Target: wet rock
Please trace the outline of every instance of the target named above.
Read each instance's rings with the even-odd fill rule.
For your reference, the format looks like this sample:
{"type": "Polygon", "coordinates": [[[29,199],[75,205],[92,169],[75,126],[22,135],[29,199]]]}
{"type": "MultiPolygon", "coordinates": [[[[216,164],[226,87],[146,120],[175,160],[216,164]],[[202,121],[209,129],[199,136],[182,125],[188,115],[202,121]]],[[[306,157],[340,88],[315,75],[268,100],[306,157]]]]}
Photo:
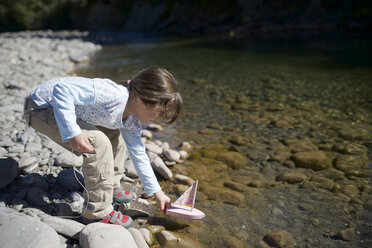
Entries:
{"type": "Polygon", "coordinates": [[[307,152],[303,152],[295,153],[292,157],[292,159],[295,163],[297,167],[301,167],[316,170],[321,170],[326,168],[330,166],[330,162],[327,157],[325,153],[320,151],[311,151],[307,152]]]}
{"type": "Polygon", "coordinates": [[[222,129],[224,128],[217,123],[212,123],[208,125],[207,124],[207,128],[209,128],[219,130],[224,130],[222,129]]]}
{"type": "Polygon", "coordinates": [[[152,152],[159,155],[162,154],[163,150],[163,148],[157,145],[155,142],[150,141],[145,144],[146,149],[148,152],[152,152]]]}
{"type": "Polygon", "coordinates": [[[153,237],[151,233],[148,229],[144,228],[140,228],[139,230],[147,244],[150,245],[153,243],[153,237]]]}
{"type": "Polygon", "coordinates": [[[248,185],[252,187],[259,188],[261,188],[265,187],[268,183],[267,181],[260,179],[253,179],[248,185]]]}
{"type": "Polygon", "coordinates": [[[73,220],[50,216],[45,218],[41,219],[42,222],[50,226],[58,233],[63,235],[74,239],[79,240],[79,235],[82,230],[85,226],[85,225],[73,220]]]}
{"type": "Polygon", "coordinates": [[[287,160],[292,156],[292,153],[288,152],[276,152],[272,154],[270,154],[270,158],[274,161],[281,162],[279,163],[283,163],[287,160]]]}
{"type": "Polygon", "coordinates": [[[244,146],[248,145],[249,144],[249,140],[245,137],[238,135],[231,135],[229,139],[227,140],[230,142],[235,145],[244,146]]]}
{"type": "Polygon", "coordinates": [[[174,150],[168,149],[166,150],[164,150],[163,154],[169,159],[167,160],[174,161],[178,161],[180,158],[180,153],[174,150]]]}
{"type": "Polygon", "coordinates": [[[355,198],[358,197],[360,192],[358,188],[354,185],[350,185],[352,184],[348,185],[343,185],[341,188],[341,193],[345,194],[346,195],[351,198],[355,198]]]}
{"type": "Polygon", "coordinates": [[[228,166],[234,169],[238,169],[242,166],[246,164],[248,161],[246,157],[240,153],[238,152],[223,152],[223,153],[218,155],[217,158],[218,159],[225,163],[228,166]]]}
{"type": "Polygon", "coordinates": [[[277,176],[276,179],[278,181],[283,181],[289,183],[299,183],[304,181],[308,178],[307,177],[305,174],[298,172],[286,172],[277,176]]]}
{"type": "Polygon", "coordinates": [[[334,181],[341,180],[342,180],[346,177],[343,175],[345,175],[342,171],[336,170],[332,168],[328,169],[327,169],[316,172],[316,175],[328,178],[334,181]]]}
{"type": "Polygon", "coordinates": [[[303,152],[312,151],[317,151],[318,149],[319,148],[315,145],[309,140],[304,139],[304,140],[291,139],[287,139],[283,142],[287,145],[288,145],[293,153],[303,152]]]}
{"type": "Polygon", "coordinates": [[[170,170],[164,163],[162,159],[158,156],[156,156],[151,162],[151,164],[155,171],[165,178],[167,180],[172,178],[173,177],[173,173],[170,170]]]}
{"type": "Polygon", "coordinates": [[[222,237],[222,242],[224,246],[224,247],[235,248],[242,248],[244,247],[243,242],[236,238],[232,236],[228,236],[226,235],[222,237]]]}
{"type": "Polygon", "coordinates": [[[341,231],[337,233],[337,237],[345,241],[351,241],[356,239],[355,229],[353,228],[348,228],[346,229],[341,231]]]}
{"type": "Polygon", "coordinates": [[[323,177],[317,176],[313,176],[311,179],[311,181],[316,187],[325,189],[331,191],[335,186],[335,184],[333,180],[323,177]]]}
{"type": "Polygon", "coordinates": [[[201,129],[197,132],[204,135],[210,135],[214,134],[214,131],[208,128],[203,128],[205,129],[201,129]]]}
{"type": "Polygon", "coordinates": [[[16,160],[9,158],[0,158],[0,189],[4,188],[11,183],[12,183],[18,174],[18,163],[16,160]]]}
{"type": "Polygon", "coordinates": [[[163,127],[160,125],[154,123],[150,123],[149,125],[148,123],[147,129],[151,130],[152,131],[159,132],[163,130],[163,127]]]}
{"type": "Polygon", "coordinates": [[[239,205],[244,202],[245,198],[244,195],[238,192],[227,189],[210,186],[206,186],[201,189],[202,193],[203,192],[207,195],[210,200],[214,200],[219,202],[223,202],[229,204],[235,205],[239,205]]]}
{"type": "Polygon", "coordinates": [[[343,171],[344,173],[348,175],[352,175],[357,171],[362,168],[366,166],[367,162],[367,157],[365,156],[344,155],[343,155],[339,155],[336,160],[334,167],[339,170],[343,171]]]}
{"type": "Polygon", "coordinates": [[[155,234],[156,238],[160,245],[165,246],[170,242],[173,241],[177,241],[177,237],[172,234],[171,232],[164,230],[157,233],[155,234]]]}
{"type": "Polygon", "coordinates": [[[275,247],[286,248],[291,248],[296,246],[295,242],[291,234],[288,232],[284,230],[279,231],[273,232],[268,235],[264,237],[265,242],[266,242],[270,245],[275,247]]]}
{"type": "Polygon", "coordinates": [[[83,163],[83,156],[76,156],[75,154],[66,151],[61,153],[56,157],[55,161],[56,165],[67,168],[76,167],[81,167],[83,163]]]}
{"type": "Polygon", "coordinates": [[[223,184],[224,186],[236,191],[240,192],[244,192],[249,191],[249,187],[243,184],[238,183],[234,182],[224,182],[223,184]]]}
{"type": "Polygon", "coordinates": [[[138,248],[147,248],[149,247],[146,242],[144,238],[139,230],[134,228],[130,228],[128,229],[136,243],[138,248]]]}
{"type": "Polygon", "coordinates": [[[175,182],[178,183],[190,186],[196,181],[191,178],[190,177],[179,174],[178,173],[175,177],[175,182]]]}
{"type": "Polygon", "coordinates": [[[63,170],[58,174],[57,181],[58,183],[65,188],[71,191],[82,191],[83,187],[79,184],[81,183],[84,184],[84,179],[81,173],[77,171],[76,170],[74,174],[74,168],[71,168],[63,170]],[[75,177],[76,174],[77,180],[75,177]],[[80,183],[78,182],[79,179],[80,183]]]}
{"type": "Polygon", "coordinates": [[[27,247],[34,248],[60,248],[60,241],[58,235],[52,228],[45,224],[31,217],[8,208],[4,207],[0,207],[0,238],[6,245],[6,247],[11,248],[24,247],[27,243],[27,247]]]}
{"type": "Polygon", "coordinates": [[[121,226],[117,225],[113,225],[102,223],[93,223],[86,226],[81,232],[79,238],[79,245],[83,248],[91,248],[114,247],[121,247],[136,248],[137,246],[132,236],[128,230],[121,226]]]}

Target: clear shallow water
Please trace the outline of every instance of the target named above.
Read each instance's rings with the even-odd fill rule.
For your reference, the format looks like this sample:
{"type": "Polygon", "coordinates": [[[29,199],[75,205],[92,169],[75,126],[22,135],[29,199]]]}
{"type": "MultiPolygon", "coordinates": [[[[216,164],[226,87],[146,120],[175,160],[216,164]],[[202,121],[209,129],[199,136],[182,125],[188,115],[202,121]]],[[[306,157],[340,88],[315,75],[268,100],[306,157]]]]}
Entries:
{"type": "MultiPolygon", "coordinates": [[[[365,38],[318,37],[267,39],[232,38],[186,39],[158,37],[129,42],[120,46],[105,47],[91,62],[88,68],[84,67],[77,71],[79,75],[91,77],[107,77],[116,81],[127,80],[142,68],[154,65],[165,67],[180,81],[182,94],[185,102],[185,113],[179,122],[170,126],[156,137],[170,142],[173,147],[184,141],[190,141],[197,145],[216,143],[224,144],[246,156],[249,162],[239,170],[227,170],[225,179],[216,179],[216,185],[222,180],[230,180],[239,175],[251,175],[255,173],[268,183],[254,196],[244,193],[246,199],[238,206],[208,200],[202,194],[198,204],[208,217],[202,222],[195,224],[196,232],[189,231],[201,242],[211,247],[231,247],[237,238],[242,244],[259,247],[263,237],[274,230],[286,230],[290,232],[300,247],[367,247],[372,237],[368,234],[370,215],[368,200],[370,195],[367,190],[360,190],[358,197],[362,203],[354,204],[340,200],[332,190],[314,189],[306,184],[299,187],[292,185],[275,185],[275,176],[283,172],[297,170],[270,159],[272,152],[288,138],[310,139],[322,150],[326,151],[331,158],[345,153],[341,145],[357,144],[367,148],[365,164],[371,161],[372,128],[372,40],[365,38]],[[357,231],[357,237],[354,241],[346,242],[335,237],[337,232],[344,229],[345,225],[354,226],[357,231]],[[240,135],[248,140],[245,145],[231,144],[231,135],[240,135]],[[310,210],[304,211],[300,205],[308,206],[310,210]],[[314,226],[314,218],[320,223],[314,226]]],[[[360,189],[368,187],[370,177],[346,176],[334,183],[341,185],[355,185],[360,189]]],[[[300,171],[315,176],[311,170],[300,171]]]]}

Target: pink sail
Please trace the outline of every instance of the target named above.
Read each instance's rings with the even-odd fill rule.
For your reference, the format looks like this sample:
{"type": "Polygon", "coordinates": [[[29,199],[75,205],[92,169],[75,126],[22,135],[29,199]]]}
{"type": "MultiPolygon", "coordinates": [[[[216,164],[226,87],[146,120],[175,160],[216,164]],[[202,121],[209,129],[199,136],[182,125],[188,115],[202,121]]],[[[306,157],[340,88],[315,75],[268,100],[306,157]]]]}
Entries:
{"type": "Polygon", "coordinates": [[[198,180],[197,180],[174,202],[174,205],[184,206],[191,207],[191,211],[193,208],[195,203],[195,199],[197,190],[198,180]]]}

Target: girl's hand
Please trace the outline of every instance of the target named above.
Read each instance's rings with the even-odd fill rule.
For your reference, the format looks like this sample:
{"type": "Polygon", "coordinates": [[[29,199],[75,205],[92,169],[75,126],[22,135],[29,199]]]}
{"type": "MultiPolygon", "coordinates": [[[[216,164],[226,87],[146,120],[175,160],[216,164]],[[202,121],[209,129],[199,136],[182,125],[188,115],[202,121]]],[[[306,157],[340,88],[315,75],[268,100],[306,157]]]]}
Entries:
{"type": "Polygon", "coordinates": [[[82,152],[80,153],[89,152],[93,152],[94,150],[93,146],[90,143],[87,137],[83,134],[80,134],[68,140],[70,146],[73,151],[82,152]]]}
{"type": "Polygon", "coordinates": [[[162,213],[165,214],[166,210],[171,206],[171,202],[170,198],[167,195],[163,194],[165,193],[161,190],[154,194],[158,205],[162,213]]]}

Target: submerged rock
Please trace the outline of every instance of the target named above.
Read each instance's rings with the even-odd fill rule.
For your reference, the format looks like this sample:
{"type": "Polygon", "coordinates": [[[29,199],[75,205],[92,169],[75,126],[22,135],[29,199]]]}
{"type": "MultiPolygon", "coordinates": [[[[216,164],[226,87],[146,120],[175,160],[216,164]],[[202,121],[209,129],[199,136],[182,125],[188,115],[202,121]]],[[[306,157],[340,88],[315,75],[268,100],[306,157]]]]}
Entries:
{"type": "Polygon", "coordinates": [[[292,156],[292,159],[295,163],[297,167],[301,167],[316,170],[321,170],[326,168],[330,166],[330,162],[328,158],[324,152],[320,151],[310,151],[306,152],[302,152],[296,153],[292,156]]]}
{"type": "Polygon", "coordinates": [[[269,245],[276,247],[283,248],[291,248],[295,247],[296,244],[291,234],[288,232],[284,230],[279,231],[273,232],[263,238],[269,245]]]}

